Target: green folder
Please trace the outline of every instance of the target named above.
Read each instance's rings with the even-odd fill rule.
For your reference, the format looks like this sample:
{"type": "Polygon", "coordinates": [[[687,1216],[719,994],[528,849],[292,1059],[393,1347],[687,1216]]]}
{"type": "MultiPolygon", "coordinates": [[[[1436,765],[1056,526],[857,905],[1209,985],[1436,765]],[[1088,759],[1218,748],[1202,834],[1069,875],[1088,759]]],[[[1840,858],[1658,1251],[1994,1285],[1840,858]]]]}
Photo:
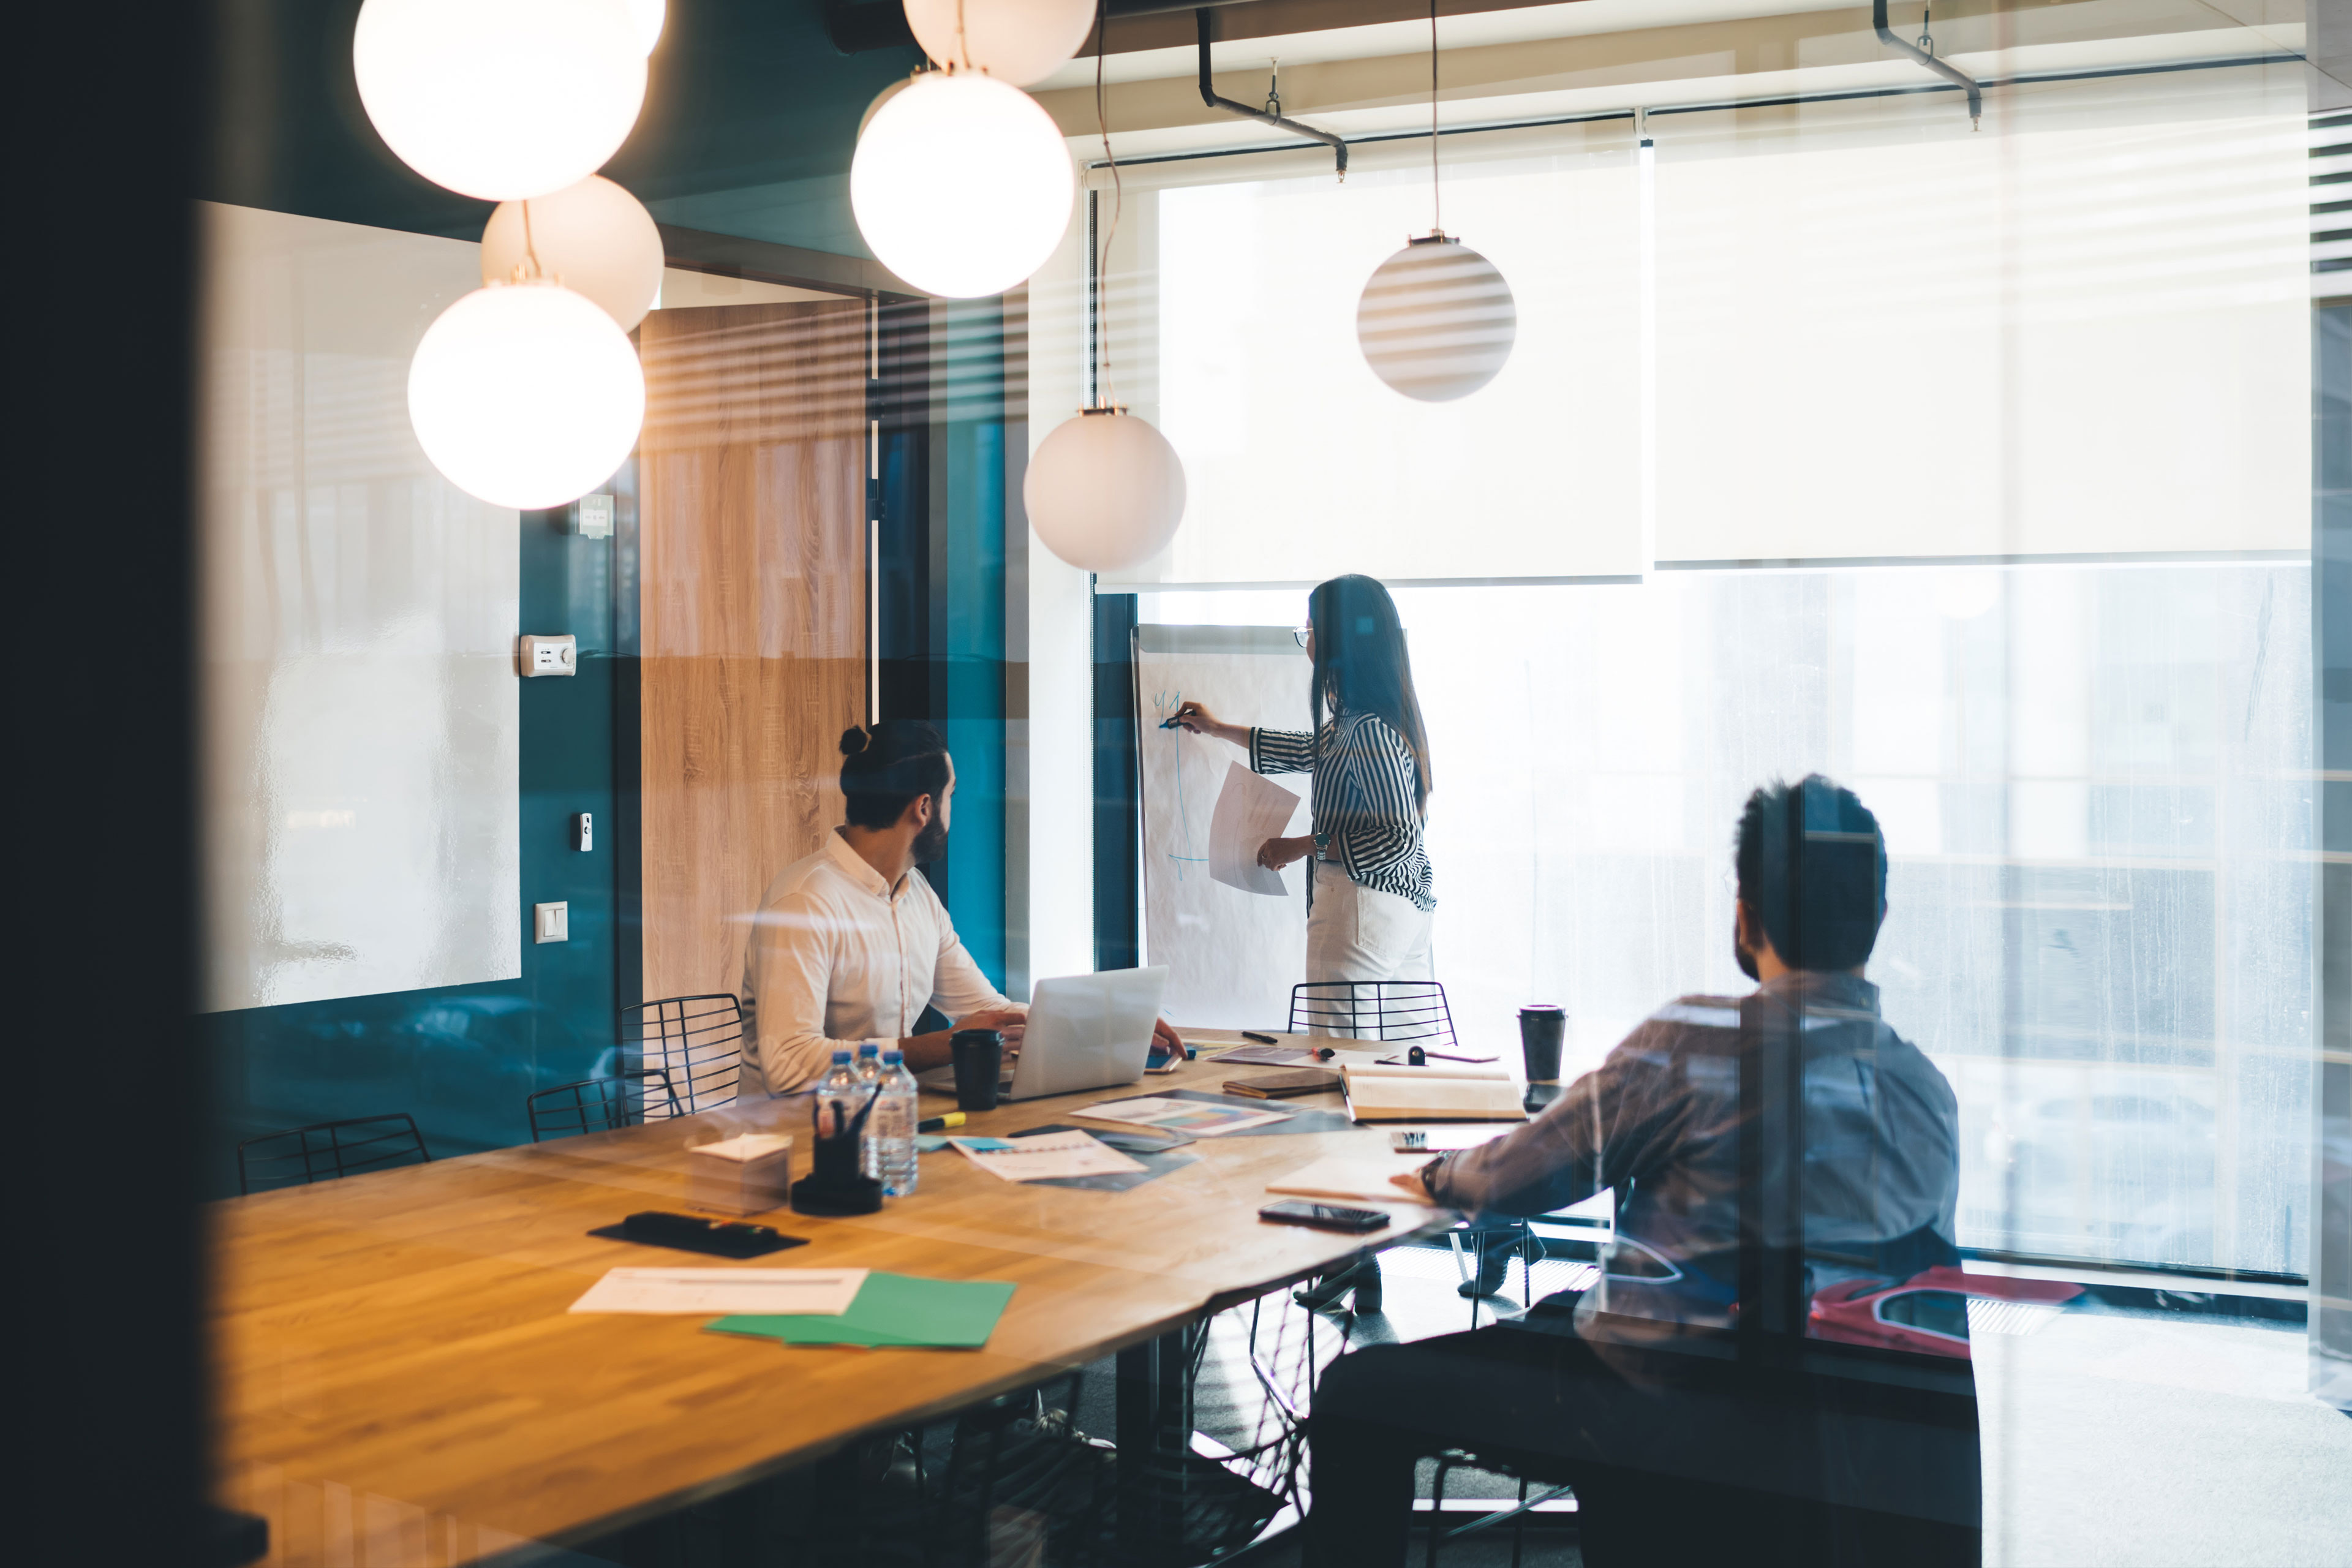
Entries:
{"type": "Polygon", "coordinates": [[[869,1274],[847,1312],[840,1315],[789,1314],[735,1314],[706,1324],[710,1331],[774,1339],[788,1344],[976,1348],[984,1346],[1015,1288],[1011,1282],[940,1280],[877,1271],[869,1274]]]}

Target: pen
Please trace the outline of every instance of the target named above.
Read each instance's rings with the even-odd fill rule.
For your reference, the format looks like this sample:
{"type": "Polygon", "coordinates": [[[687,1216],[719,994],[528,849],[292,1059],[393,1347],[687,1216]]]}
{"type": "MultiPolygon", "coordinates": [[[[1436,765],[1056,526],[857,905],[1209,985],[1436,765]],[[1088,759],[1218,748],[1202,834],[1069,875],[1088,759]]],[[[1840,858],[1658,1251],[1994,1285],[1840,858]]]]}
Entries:
{"type": "Polygon", "coordinates": [[[1267,1045],[1274,1045],[1277,1043],[1274,1036],[1244,1029],[1241,1033],[1244,1039],[1267,1045]]]}
{"type": "Polygon", "coordinates": [[[923,1120],[918,1123],[917,1131],[922,1133],[935,1133],[963,1125],[967,1118],[961,1110],[923,1120]]]}

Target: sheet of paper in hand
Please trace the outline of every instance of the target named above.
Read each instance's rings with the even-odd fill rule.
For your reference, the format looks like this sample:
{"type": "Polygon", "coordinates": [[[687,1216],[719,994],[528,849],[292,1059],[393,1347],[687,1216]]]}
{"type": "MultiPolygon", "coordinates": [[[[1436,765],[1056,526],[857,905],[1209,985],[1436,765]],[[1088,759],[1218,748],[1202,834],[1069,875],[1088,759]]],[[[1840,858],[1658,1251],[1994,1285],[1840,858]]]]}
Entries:
{"type": "Polygon", "coordinates": [[[1300,797],[1235,763],[1231,763],[1212,816],[1209,851],[1210,869],[1213,879],[1251,893],[1284,898],[1287,890],[1279,873],[1256,864],[1257,852],[1266,839],[1283,836],[1300,805],[1300,797]]]}

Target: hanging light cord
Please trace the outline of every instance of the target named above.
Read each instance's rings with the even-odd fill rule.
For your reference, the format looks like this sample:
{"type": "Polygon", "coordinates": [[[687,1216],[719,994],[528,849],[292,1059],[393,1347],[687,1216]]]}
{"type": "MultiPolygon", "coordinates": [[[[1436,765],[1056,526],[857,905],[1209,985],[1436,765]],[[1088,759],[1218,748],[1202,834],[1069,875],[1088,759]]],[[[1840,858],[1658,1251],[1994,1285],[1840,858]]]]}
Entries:
{"type": "Polygon", "coordinates": [[[1097,406],[1117,406],[1118,401],[1109,342],[1108,316],[1107,306],[1108,257],[1123,209],[1123,182],[1108,137],[1104,82],[1105,36],[1108,0],[1097,0],[1096,93],[1098,127],[1107,163],[1114,179],[1115,197],[1113,220],[1104,237],[1095,270],[1096,296],[1094,305],[1102,386],[1110,392],[1107,403],[1097,392],[1097,406]]]}
{"type": "Polygon", "coordinates": [[[965,28],[965,0],[958,0],[957,8],[958,46],[963,70],[972,69],[969,53],[968,38],[965,28]]]}
{"type": "Polygon", "coordinates": [[[536,279],[544,277],[541,266],[536,255],[531,226],[530,199],[524,199],[520,205],[525,240],[524,260],[518,263],[518,270],[524,279],[536,279]]]}
{"type": "Polygon", "coordinates": [[[1439,184],[1438,117],[1439,68],[1436,0],[1431,0],[1430,12],[1432,106],[1431,114],[1431,151],[1432,158],[1433,234],[1442,234],[1442,198],[1439,184]]]}

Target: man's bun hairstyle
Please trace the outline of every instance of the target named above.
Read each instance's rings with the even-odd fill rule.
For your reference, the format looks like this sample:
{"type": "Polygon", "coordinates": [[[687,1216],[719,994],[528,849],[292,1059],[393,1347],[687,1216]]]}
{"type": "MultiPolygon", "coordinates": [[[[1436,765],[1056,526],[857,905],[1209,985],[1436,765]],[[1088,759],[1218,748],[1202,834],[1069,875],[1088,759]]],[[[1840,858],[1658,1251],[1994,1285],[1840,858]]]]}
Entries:
{"type": "Polygon", "coordinates": [[[844,731],[839,745],[844,759],[839,780],[846,805],[846,819],[851,825],[877,830],[895,826],[913,801],[925,794],[942,801],[950,774],[947,748],[938,731],[926,721],[886,719],[865,730],[855,726],[844,731]]]}

